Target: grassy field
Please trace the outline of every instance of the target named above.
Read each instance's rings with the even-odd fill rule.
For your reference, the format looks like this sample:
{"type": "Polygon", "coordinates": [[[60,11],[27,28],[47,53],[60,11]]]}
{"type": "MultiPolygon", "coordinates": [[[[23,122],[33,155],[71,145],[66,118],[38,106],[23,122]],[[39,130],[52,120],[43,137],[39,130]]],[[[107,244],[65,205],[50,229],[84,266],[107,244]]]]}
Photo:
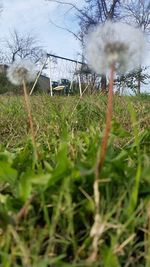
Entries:
{"type": "Polygon", "coordinates": [[[98,257],[96,262],[91,263],[90,258],[92,251],[92,238],[90,234],[95,212],[93,194],[94,170],[104,128],[107,96],[97,95],[93,96],[86,96],[81,99],[77,97],[61,97],[37,96],[31,97],[31,103],[36,139],[36,149],[32,144],[26,111],[22,97],[0,97],[0,267],[63,267],[76,266],[121,267],[150,267],[150,97],[145,95],[137,97],[125,97],[115,96],[114,103],[113,121],[107,154],[99,182],[100,198],[101,233],[99,238],[98,257]],[[38,160],[35,154],[36,150],[38,154],[38,160]]]}

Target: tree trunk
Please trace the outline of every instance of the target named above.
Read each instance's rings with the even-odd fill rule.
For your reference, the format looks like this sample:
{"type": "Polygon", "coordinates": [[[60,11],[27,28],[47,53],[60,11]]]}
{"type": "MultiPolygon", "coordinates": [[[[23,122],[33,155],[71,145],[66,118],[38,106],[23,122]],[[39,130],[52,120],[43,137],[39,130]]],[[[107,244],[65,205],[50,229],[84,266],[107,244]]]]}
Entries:
{"type": "Polygon", "coordinates": [[[102,75],[101,78],[101,91],[105,93],[107,92],[107,82],[106,75],[102,75]]]}
{"type": "Polygon", "coordinates": [[[137,94],[140,94],[141,92],[141,67],[138,72],[137,81],[137,94]]]}

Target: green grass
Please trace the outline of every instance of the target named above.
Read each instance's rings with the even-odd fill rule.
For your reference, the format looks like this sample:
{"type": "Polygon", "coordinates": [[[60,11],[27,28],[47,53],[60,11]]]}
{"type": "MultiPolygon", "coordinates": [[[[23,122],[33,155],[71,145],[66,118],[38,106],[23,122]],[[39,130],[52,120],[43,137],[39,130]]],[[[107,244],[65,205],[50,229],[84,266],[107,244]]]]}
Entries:
{"type": "Polygon", "coordinates": [[[102,171],[99,189],[101,197],[100,202],[100,212],[102,220],[103,231],[99,241],[99,256],[96,262],[91,264],[86,260],[90,257],[92,240],[90,234],[94,216],[94,201],[93,194],[94,168],[105,124],[105,116],[107,97],[100,95],[95,96],[86,96],[81,99],[77,97],[61,97],[37,96],[31,97],[32,110],[36,135],[36,144],[38,152],[38,163],[35,157],[34,148],[31,141],[24,102],[22,97],[0,97],[0,267],[67,267],[71,266],[128,267],[150,267],[150,261],[150,139],[150,96],[136,97],[123,97],[115,96],[113,120],[107,155],[102,171]]]}

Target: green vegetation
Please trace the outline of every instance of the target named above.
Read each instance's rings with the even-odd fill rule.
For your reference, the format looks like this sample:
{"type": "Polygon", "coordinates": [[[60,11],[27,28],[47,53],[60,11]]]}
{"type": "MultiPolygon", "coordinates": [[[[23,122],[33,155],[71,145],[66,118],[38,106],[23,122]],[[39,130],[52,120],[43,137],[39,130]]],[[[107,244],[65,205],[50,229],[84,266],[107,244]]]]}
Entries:
{"type": "Polygon", "coordinates": [[[107,99],[105,95],[86,96],[81,99],[77,97],[51,97],[45,95],[31,97],[32,110],[36,135],[36,148],[38,152],[38,162],[35,153],[35,149],[32,144],[29,132],[28,118],[25,109],[23,97],[0,97],[0,229],[0,267],[63,267],[76,266],[121,267],[150,267],[150,261],[150,134],[150,96],[125,97],[115,96],[113,120],[107,155],[102,171],[99,185],[100,195],[101,235],[99,241],[99,257],[95,263],[90,264],[91,248],[92,241],[90,234],[95,212],[93,194],[94,168],[104,128],[107,99]]]}
{"type": "MultiPolygon", "coordinates": [[[[7,79],[6,74],[7,73],[0,73],[0,95],[5,95],[12,96],[19,95],[23,94],[23,90],[21,90],[22,88],[20,86],[14,85],[7,79]]],[[[34,93],[40,92],[40,88],[39,83],[35,86],[34,91],[34,93]]],[[[33,83],[32,81],[29,85],[30,89],[31,87],[32,89],[33,83]]]]}
{"type": "Polygon", "coordinates": [[[18,93],[19,89],[18,91],[18,87],[15,86],[10,83],[6,77],[6,75],[2,73],[0,73],[0,94],[14,94],[18,93]]]}

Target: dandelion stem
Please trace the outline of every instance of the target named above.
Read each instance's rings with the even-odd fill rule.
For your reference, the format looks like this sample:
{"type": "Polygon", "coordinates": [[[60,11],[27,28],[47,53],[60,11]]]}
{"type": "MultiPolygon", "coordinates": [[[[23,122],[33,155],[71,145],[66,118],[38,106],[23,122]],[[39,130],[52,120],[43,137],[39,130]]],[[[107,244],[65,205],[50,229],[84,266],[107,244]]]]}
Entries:
{"type": "Polygon", "coordinates": [[[95,214],[94,223],[92,227],[91,232],[95,232],[94,236],[93,234],[93,239],[92,246],[93,250],[90,259],[91,261],[95,261],[97,257],[98,251],[99,233],[95,230],[101,227],[101,219],[99,211],[100,207],[100,199],[99,182],[100,174],[102,169],[106,154],[108,143],[109,136],[111,128],[111,124],[113,107],[113,88],[114,72],[114,68],[112,65],[110,72],[110,80],[109,87],[108,100],[106,116],[106,125],[104,135],[102,141],[100,157],[99,155],[98,157],[95,170],[95,180],[93,186],[94,193],[95,209],[95,214]]]}
{"type": "MultiPolygon", "coordinates": [[[[32,140],[35,151],[36,149],[35,136],[33,122],[31,110],[29,99],[26,86],[25,80],[23,80],[23,87],[24,95],[25,103],[28,115],[29,124],[31,133],[32,140]]],[[[36,154],[37,156],[37,153],[36,154]]]]}
{"type": "Polygon", "coordinates": [[[106,121],[106,125],[104,135],[102,139],[101,150],[100,157],[98,157],[98,158],[95,171],[95,178],[98,179],[99,179],[100,173],[102,169],[103,164],[105,159],[108,143],[109,137],[111,126],[112,115],[113,109],[113,90],[114,72],[114,67],[112,66],[110,70],[110,81],[109,85],[108,100],[107,104],[106,121]]]}

